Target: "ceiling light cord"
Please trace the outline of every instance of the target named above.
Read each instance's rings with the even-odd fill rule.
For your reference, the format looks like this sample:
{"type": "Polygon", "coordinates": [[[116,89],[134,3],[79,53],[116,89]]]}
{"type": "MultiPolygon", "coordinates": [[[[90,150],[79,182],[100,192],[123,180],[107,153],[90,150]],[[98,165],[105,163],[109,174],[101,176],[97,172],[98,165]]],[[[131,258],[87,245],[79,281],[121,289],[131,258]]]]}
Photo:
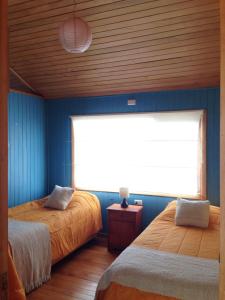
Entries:
{"type": "Polygon", "coordinates": [[[76,10],[77,6],[76,8],[77,5],[76,0],[73,0],[73,15],[75,19],[76,17],[76,10]]]}

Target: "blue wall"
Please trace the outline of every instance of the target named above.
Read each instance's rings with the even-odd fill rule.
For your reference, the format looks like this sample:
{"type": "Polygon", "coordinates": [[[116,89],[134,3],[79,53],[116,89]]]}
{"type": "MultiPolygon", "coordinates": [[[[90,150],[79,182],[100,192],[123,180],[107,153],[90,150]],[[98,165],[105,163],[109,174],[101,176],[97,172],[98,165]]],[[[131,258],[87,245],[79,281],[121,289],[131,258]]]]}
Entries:
{"type": "Polygon", "coordinates": [[[9,172],[8,176],[9,184],[9,207],[13,206],[35,199],[43,197],[47,193],[46,162],[47,157],[46,152],[46,127],[45,104],[45,100],[35,96],[30,96],[20,93],[11,92],[9,96],[9,167],[9,172]]]}
{"type": "MultiPolygon", "coordinates": [[[[142,112],[151,111],[149,112],[176,110],[195,109],[207,109],[207,114],[208,125],[207,132],[207,192],[208,198],[214,205],[219,205],[219,88],[211,88],[213,89],[185,90],[144,93],[130,94],[70,99],[59,99],[46,102],[47,114],[48,160],[48,191],[50,192],[55,184],[67,186],[71,184],[71,123],[70,116],[73,115],[103,114],[131,112],[142,112]],[[130,98],[134,98],[138,101],[136,106],[128,106],[126,101],[130,98]]],[[[143,226],[146,226],[166,205],[172,198],[149,196],[131,195],[130,200],[135,199],[143,199],[144,207],[144,211],[143,226]]],[[[106,207],[112,203],[119,201],[117,193],[110,193],[96,192],[101,202],[103,216],[104,230],[107,230],[106,219],[106,207]]]]}

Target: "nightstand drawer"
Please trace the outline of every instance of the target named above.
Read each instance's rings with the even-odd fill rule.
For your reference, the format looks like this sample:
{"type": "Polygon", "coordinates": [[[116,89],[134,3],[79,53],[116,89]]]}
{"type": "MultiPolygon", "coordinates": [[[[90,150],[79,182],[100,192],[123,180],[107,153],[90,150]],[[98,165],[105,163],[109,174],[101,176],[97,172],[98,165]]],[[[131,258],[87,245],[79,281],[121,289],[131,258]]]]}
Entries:
{"type": "Polygon", "coordinates": [[[109,217],[113,222],[113,220],[116,221],[122,221],[131,222],[135,222],[136,218],[136,214],[132,212],[120,211],[109,211],[109,217]]]}
{"type": "Polygon", "coordinates": [[[133,222],[128,222],[112,220],[109,225],[109,229],[108,244],[110,249],[119,250],[125,249],[128,245],[132,243],[132,242],[136,237],[137,236],[136,231],[136,224],[133,222]]]}
{"type": "Polygon", "coordinates": [[[109,251],[119,250],[120,251],[126,248],[137,236],[141,230],[141,223],[142,211],[143,207],[138,207],[133,205],[129,205],[128,208],[121,208],[120,204],[113,204],[107,208],[108,212],[108,247],[109,251]]]}

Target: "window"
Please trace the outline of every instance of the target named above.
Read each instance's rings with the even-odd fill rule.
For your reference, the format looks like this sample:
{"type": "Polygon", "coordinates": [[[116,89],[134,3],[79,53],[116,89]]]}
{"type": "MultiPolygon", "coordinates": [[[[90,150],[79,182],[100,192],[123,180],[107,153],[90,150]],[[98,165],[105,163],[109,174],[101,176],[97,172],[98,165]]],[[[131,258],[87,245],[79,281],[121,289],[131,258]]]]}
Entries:
{"type": "Polygon", "coordinates": [[[151,195],[160,195],[183,196],[194,198],[200,198],[204,197],[205,181],[205,148],[204,136],[205,128],[203,120],[204,115],[204,111],[200,110],[194,111],[187,111],[127,114],[89,116],[74,116],[72,119],[73,137],[73,183],[78,189],[96,191],[113,191],[118,192],[120,186],[128,186],[131,193],[151,195]]]}

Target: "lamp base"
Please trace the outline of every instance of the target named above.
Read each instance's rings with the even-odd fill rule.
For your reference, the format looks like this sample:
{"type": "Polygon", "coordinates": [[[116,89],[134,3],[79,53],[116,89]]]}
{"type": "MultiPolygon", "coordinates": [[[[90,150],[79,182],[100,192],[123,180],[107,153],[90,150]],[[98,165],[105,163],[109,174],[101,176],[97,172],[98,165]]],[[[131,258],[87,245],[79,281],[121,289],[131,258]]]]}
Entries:
{"type": "Polygon", "coordinates": [[[127,208],[128,207],[128,203],[126,198],[123,198],[122,202],[121,203],[121,207],[123,208],[127,208]]]}

